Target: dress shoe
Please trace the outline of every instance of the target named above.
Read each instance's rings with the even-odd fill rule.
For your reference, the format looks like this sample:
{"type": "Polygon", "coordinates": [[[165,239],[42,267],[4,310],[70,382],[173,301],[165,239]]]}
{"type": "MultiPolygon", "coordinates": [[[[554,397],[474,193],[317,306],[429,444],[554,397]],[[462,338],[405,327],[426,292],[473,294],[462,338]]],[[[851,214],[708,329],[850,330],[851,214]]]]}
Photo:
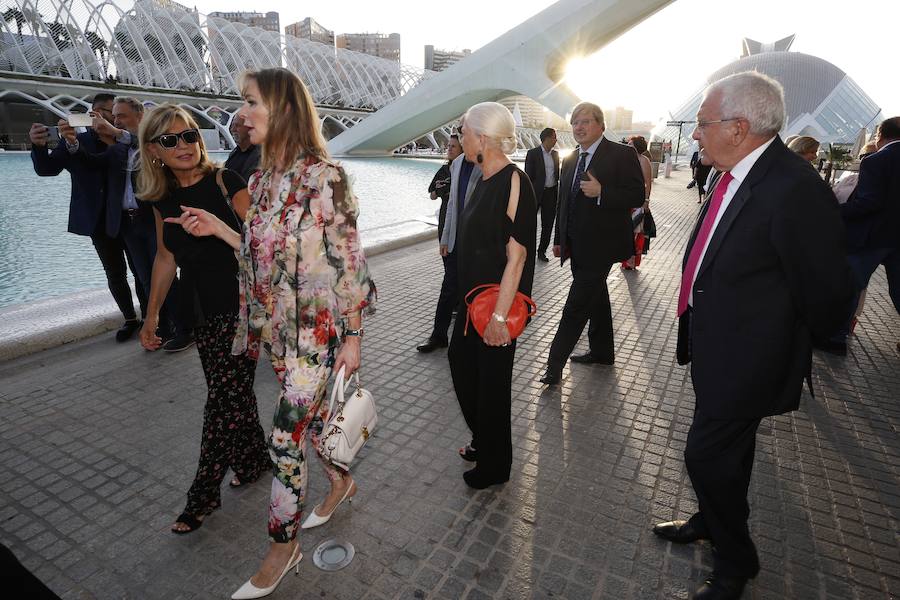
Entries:
{"type": "Polygon", "coordinates": [[[545,253],[538,253],[537,255],[537,259],[542,262],[549,262],[549,260],[545,253]]]}
{"type": "Polygon", "coordinates": [[[610,365],[614,364],[614,357],[609,357],[609,358],[598,356],[590,352],[585,354],[576,356],[571,356],[570,360],[575,363],[586,364],[599,364],[610,365]]]}
{"type": "Polygon", "coordinates": [[[141,320],[136,318],[127,320],[125,322],[117,331],[115,336],[117,342],[124,342],[130,339],[135,332],[139,331],[143,324],[141,320]]]}
{"type": "Polygon", "coordinates": [[[316,510],[322,505],[317,505],[301,525],[301,529],[308,529],[322,525],[328,522],[338,507],[344,500],[348,500],[348,504],[352,504],[353,497],[357,490],[355,482],[351,481],[350,485],[340,500],[328,514],[324,516],[317,514],[316,510]]]}
{"type": "Polygon", "coordinates": [[[195,344],[195,341],[192,333],[179,333],[162,344],[163,352],[172,353],[180,352],[189,348],[195,344]]]}
{"type": "Polygon", "coordinates": [[[719,576],[713,573],[706,580],[697,590],[693,596],[694,600],[739,600],[747,581],[747,578],[719,576]]]}
{"type": "Polygon", "coordinates": [[[245,600],[261,598],[270,595],[277,587],[285,575],[293,568],[295,569],[295,574],[299,574],[299,563],[303,556],[301,552],[299,543],[297,543],[293,553],[280,576],[278,577],[273,585],[265,588],[258,588],[252,584],[250,579],[244,584],[231,596],[232,600],[245,600]]]}
{"type": "Polygon", "coordinates": [[[680,520],[675,521],[659,523],[653,527],[653,531],[656,535],[673,542],[683,544],[689,543],[703,539],[708,539],[708,534],[693,525],[690,521],[680,520]]]}
{"type": "Polygon", "coordinates": [[[443,348],[448,346],[448,341],[445,339],[441,339],[429,338],[427,341],[421,344],[416,347],[417,351],[424,353],[429,353],[439,348],[443,348]]]}
{"type": "Polygon", "coordinates": [[[475,489],[484,489],[493,485],[506,483],[509,479],[508,473],[505,477],[488,475],[479,471],[477,467],[464,473],[463,478],[468,486],[475,489]]]}
{"type": "Polygon", "coordinates": [[[543,376],[538,380],[542,383],[549,385],[554,385],[560,382],[561,378],[561,372],[553,368],[548,366],[543,376]]]}

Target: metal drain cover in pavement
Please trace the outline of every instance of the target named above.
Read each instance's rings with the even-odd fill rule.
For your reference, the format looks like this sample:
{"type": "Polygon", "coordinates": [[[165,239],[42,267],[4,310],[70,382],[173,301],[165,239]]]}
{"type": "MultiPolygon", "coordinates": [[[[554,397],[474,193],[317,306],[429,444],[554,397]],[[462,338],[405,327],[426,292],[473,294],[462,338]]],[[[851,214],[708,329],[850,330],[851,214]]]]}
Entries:
{"type": "Polygon", "coordinates": [[[321,543],[315,550],[313,556],[313,562],[319,569],[327,571],[336,571],[341,569],[348,565],[352,560],[355,554],[355,550],[352,544],[346,541],[339,540],[335,538],[331,538],[321,543]]]}

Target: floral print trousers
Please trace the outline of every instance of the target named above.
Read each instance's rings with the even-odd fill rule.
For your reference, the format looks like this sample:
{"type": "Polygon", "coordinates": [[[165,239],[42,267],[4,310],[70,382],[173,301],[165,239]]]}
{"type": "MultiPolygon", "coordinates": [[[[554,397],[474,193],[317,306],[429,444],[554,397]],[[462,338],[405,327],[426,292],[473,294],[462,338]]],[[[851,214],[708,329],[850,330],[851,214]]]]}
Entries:
{"type": "MultiPolygon", "coordinates": [[[[318,455],[318,443],[328,411],[328,402],[324,397],[333,362],[333,351],[327,350],[317,354],[312,354],[296,358],[278,358],[272,355],[272,364],[281,387],[275,414],[269,448],[274,471],[268,515],[268,529],[270,542],[287,543],[294,539],[301,520],[301,508],[306,492],[308,476],[306,458],[306,444],[308,436],[318,455]]],[[[341,480],[346,473],[319,455],[329,481],[341,480]]]]}
{"type": "Polygon", "coordinates": [[[195,328],[195,338],[208,389],[208,396],[204,411],[204,420],[198,469],[189,492],[185,512],[196,517],[206,515],[220,506],[220,486],[229,466],[242,483],[253,482],[269,468],[270,464],[266,449],[265,436],[259,421],[256,397],[253,390],[256,362],[244,354],[233,356],[231,349],[236,327],[236,314],[210,316],[204,326],[195,328]]]}

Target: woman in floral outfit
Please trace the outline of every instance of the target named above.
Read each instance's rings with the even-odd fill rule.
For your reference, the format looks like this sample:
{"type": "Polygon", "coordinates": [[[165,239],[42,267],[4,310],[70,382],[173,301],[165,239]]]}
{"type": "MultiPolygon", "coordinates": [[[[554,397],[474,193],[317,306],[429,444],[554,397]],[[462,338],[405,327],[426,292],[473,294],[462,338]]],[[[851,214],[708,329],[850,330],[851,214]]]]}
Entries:
{"type": "MultiPolygon", "coordinates": [[[[188,207],[177,220],[191,235],[218,235],[238,250],[241,308],[232,352],[258,357],[261,347],[267,351],[281,386],[269,446],[275,470],[267,522],[271,547],[259,570],[231,598],[257,598],[269,594],[301,557],[295,536],[300,522],[300,507],[307,487],[306,438],[317,448],[326,412],[325,389],[332,368],[345,367],[348,375],[360,366],[361,312],[373,310],[376,291],[368,272],[356,227],[358,205],[344,170],[328,158],[313,101],[302,82],[287,69],[273,68],[245,74],[241,85],[245,103],[240,112],[253,143],[262,145],[262,168],[249,180],[250,201],[242,239],[210,213],[188,207]]],[[[341,501],[356,494],[356,486],[349,474],[320,457],[332,486],[328,497],[312,511],[303,527],[325,523],[341,501]]]]}

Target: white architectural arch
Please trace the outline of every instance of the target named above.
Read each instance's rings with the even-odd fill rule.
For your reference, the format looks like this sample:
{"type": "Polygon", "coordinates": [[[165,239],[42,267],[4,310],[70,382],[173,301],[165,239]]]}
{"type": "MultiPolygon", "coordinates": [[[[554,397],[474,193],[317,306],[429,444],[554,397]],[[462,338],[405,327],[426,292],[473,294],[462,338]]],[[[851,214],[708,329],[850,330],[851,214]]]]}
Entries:
{"type": "Polygon", "coordinates": [[[549,7],[383,108],[359,125],[331,140],[328,147],[334,155],[384,155],[411,140],[428,134],[442,124],[456,118],[473,104],[520,94],[531,97],[557,114],[565,115],[579,100],[564,83],[565,67],[569,60],[595,51],[673,0],[560,0],[549,7]]]}

